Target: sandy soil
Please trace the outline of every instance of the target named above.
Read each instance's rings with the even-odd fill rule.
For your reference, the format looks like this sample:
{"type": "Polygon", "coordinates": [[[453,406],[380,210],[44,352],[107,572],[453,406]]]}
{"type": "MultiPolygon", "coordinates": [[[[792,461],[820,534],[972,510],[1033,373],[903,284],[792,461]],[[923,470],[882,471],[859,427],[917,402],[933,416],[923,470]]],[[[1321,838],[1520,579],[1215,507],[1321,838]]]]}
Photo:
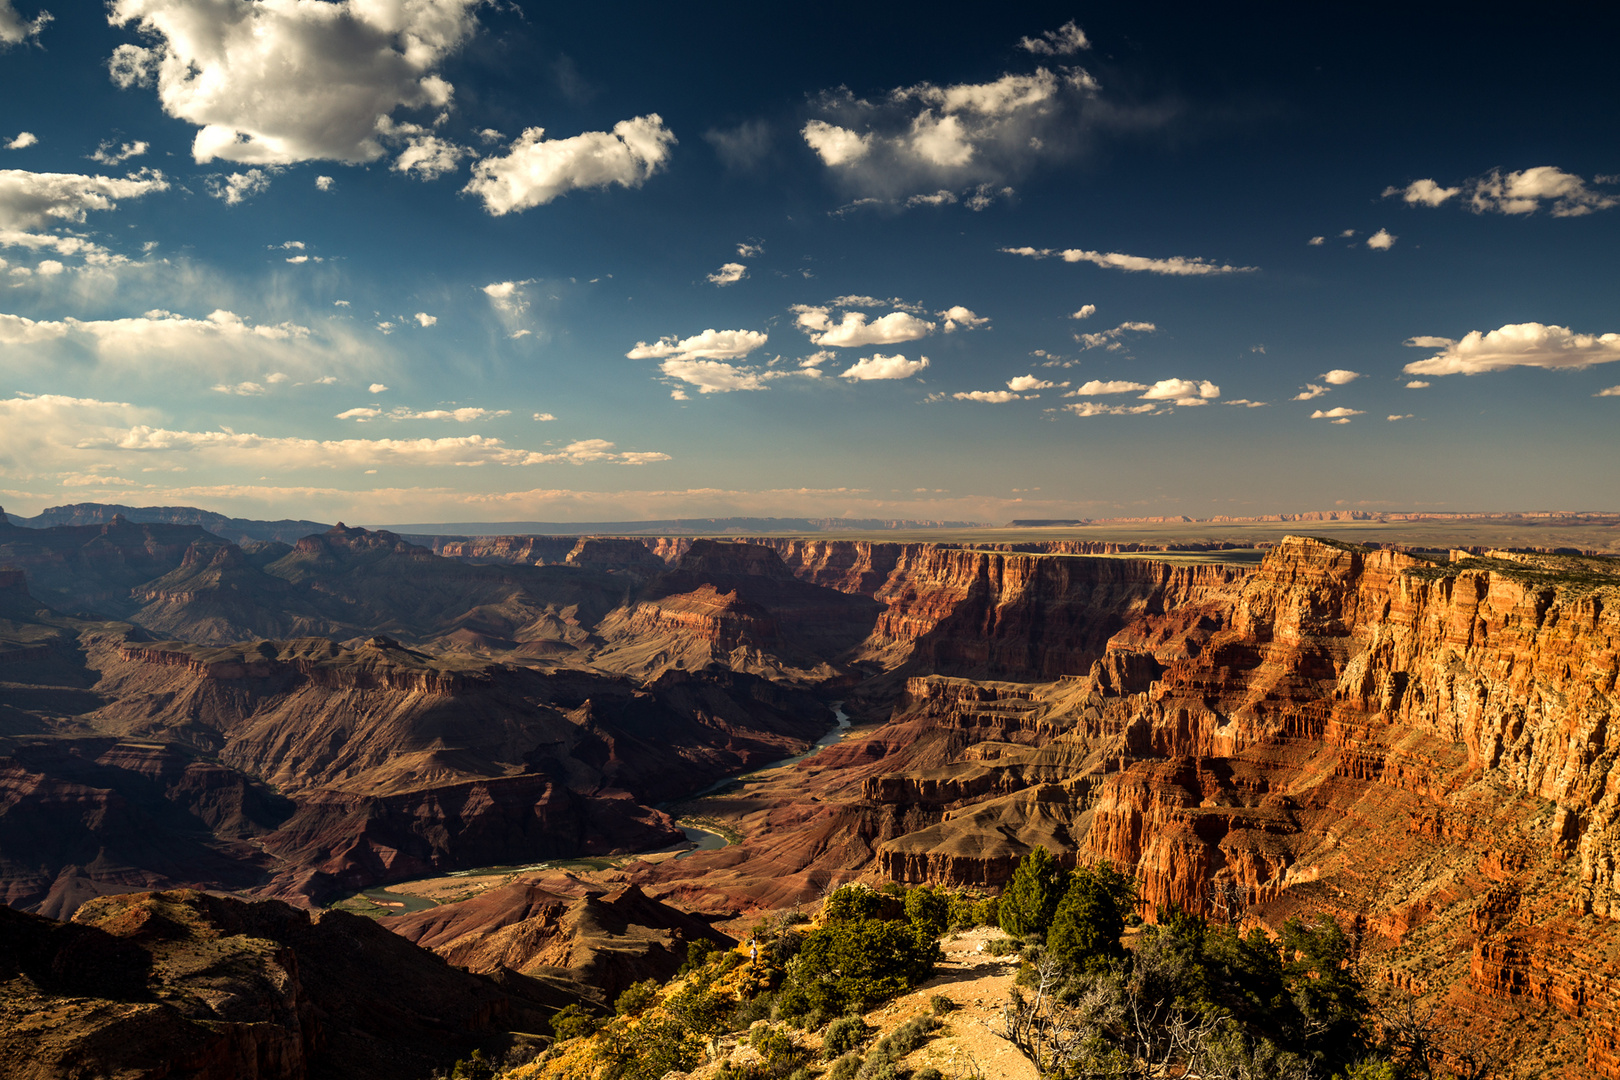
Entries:
{"type": "Polygon", "coordinates": [[[1036,1068],[1012,1044],[995,1033],[1001,1029],[1002,1008],[1015,981],[1017,957],[992,957],[985,948],[989,939],[1002,936],[999,930],[980,928],[941,941],[946,958],[931,981],[868,1015],[867,1021],[886,1033],[917,1013],[928,1012],[933,995],[944,994],[959,1007],[943,1018],[946,1026],[941,1033],[907,1058],[905,1063],[912,1071],[931,1064],[947,1077],[969,1078],[981,1076],[986,1080],[1039,1080],[1036,1068]]]}
{"type": "MultiPolygon", "coordinates": [[[[999,1036],[1002,1008],[1015,981],[1017,962],[1015,957],[992,957],[986,949],[987,940],[1002,936],[999,930],[982,928],[946,938],[940,942],[946,958],[929,982],[865,1015],[866,1022],[874,1028],[873,1043],[914,1016],[932,1013],[932,998],[943,993],[957,1006],[943,1017],[944,1025],[937,1034],[903,1061],[904,1067],[912,1072],[931,1065],[951,1080],[1038,1080],[1038,1070],[1009,1042],[999,1036]]],[[[686,1074],[674,1074],[687,1080],[709,1080],[725,1059],[741,1063],[758,1060],[743,1034],[719,1039],[717,1059],[686,1074]]],[[[819,1053],[821,1038],[792,1032],[798,1042],[819,1053]]],[[[824,1072],[829,1064],[818,1060],[816,1068],[824,1072]]]]}

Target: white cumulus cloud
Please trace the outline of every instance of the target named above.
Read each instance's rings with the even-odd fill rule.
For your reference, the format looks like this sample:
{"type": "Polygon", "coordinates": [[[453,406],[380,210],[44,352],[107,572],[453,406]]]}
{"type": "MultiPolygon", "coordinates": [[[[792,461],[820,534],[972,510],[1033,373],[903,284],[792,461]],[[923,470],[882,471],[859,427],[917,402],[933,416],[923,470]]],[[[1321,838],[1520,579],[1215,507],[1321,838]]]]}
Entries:
{"type": "Polygon", "coordinates": [[[928,357],[920,357],[915,361],[909,360],[903,355],[886,356],[881,354],[875,354],[868,358],[862,358],[847,370],[841,373],[841,377],[857,381],[902,379],[915,375],[929,366],[928,357]]]}
{"type": "Polygon", "coordinates": [[[934,331],[936,324],[904,311],[896,311],[872,320],[863,312],[844,311],[839,322],[833,322],[827,306],[795,305],[796,322],[814,344],[827,347],[859,347],[873,345],[889,345],[921,338],[934,331]]]}
{"type": "Polygon", "coordinates": [[[36,135],[27,131],[23,131],[5,143],[6,149],[17,150],[24,149],[36,145],[39,141],[36,135]]]}
{"type": "Polygon", "coordinates": [[[768,333],[749,330],[716,330],[712,328],[681,340],[674,335],[664,337],[653,343],[640,342],[625,355],[630,359],[654,359],[673,358],[687,360],[699,359],[726,360],[743,358],[768,342],[768,333]]]}
{"type": "Polygon", "coordinates": [[[83,222],[90,211],[116,210],[117,200],[139,198],[151,193],[169,190],[169,185],[160,171],[146,170],[121,178],[65,173],[42,173],[0,168],[0,228],[24,229],[83,222]]]}
{"type": "Polygon", "coordinates": [[[430,327],[436,324],[438,320],[436,316],[431,315],[424,312],[417,312],[414,317],[420,326],[424,328],[430,327]]]}
{"type": "Polygon", "coordinates": [[[1299,401],[1309,401],[1331,392],[1331,388],[1319,384],[1311,383],[1303,387],[1300,393],[1296,394],[1292,400],[1299,401]]]}
{"type": "Polygon", "coordinates": [[[1123,380],[1091,380],[1063,396],[1093,396],[1126,393],[1149,390],[1147,384],[1123,380]]]}
{"type": "Polygon", "coordinates": [[[1414,337],[1406,342],[1407,346],[1441,349],[1431,358],[1406,364],[1402,370],[1409,375],[1441,376],[1455,374],[1474,375],[1517,367],[1575,370],[1620,360],[1620,334],[1610,333],[1599,335],[1577,333],[1566,327],[1531,322],[1507,325],[1489,332],[1472,331],[1459,341],[1433,336],[1414,337]]]}
{"type": "Polygon", "coordinates": [[[1620,397],[1620,385],[1606,388],[1593,395],[1595,397],[1620,397]]]}
{"type": "Polygon", "coordinates": [[[1364,415],[1364,411],[1352,409],[1345,407],[1337,407],[1330,410],[1316,410],[1311,415],[1311,419],[1327,419],[1336,424],[1345,424],[1350,423],[1352,417],[1364,415]]]}
{"type": "Polygon", "coordinates": [[[1581,216],[1620,205],[1620,193],[1600,190],[1601,186],[1617,182],[1615,177],[1598,176],[1589,181],[1553,166],[1539,166],[1517,171],[1504,171],[1499,168],[1465,181],[1459,186],[1445,188],[1432,179],[1417,180],[1402,188],[1390,186],[1383,193],[1385,197],[1399,195],[1407,204],[1437,207],[1460,195],[1461,201],[1476,213],[1531,214],[1547,208],[1554,217],[1581,216]]]}
{"type": "Polygon", "coordinates": [[[456,170],[463,159],[474,154],[471,149],[430,134],[423,133],[411,135],[391,166],[394,171],[409,175],[414,174],[424,180],[433,180],[456,170]]]}
{"type": "MultiPolygon", "coordinates": [[[[858,97],[845,89],[824,93],[813,103],[817,115],[802,125],[800,135],[840,187],[860,197],[858,204],[894,207],[939,206],[961,201],[975,211],[1012,192],[1008,184],[1041,162],[1070,155],[1094,128],[1085,106],[1098,87],[1094,79],[1080,68],[1038,69],[1029,73],[1009,72],[990,82],[947,85],[924,83],[896,88],[876,97],[858,97]]],[[[1144,121],[1141,115],[1125,110],[1111,115],[1116,124],[1130,128],[1144,121]]],[[[1045,49],[1064,39],[1061,31],[1035,40],[1045,49]]]]}
{"type": "Polygon", "coordinates": [[[981,317],[971,310],[961,305],[957,305],[937,313],[937,317],[943,320],[943,329],[947,334],[960,329],[972,329],[987,325],[990,321],[988,317],[981,317]]]}
{"type": "Polygon", "coordinates": [[[1385,228],[1381,228],[1368,239],[1365,244],[1370,248],[1376,250],[1388,250],[1393,247],[1398,237],[1390,233],[1385,228]]]}
{"type": "Polygon", "coordinates": [[[1106,253],[1081,249],[1067,249],[1061,250],[1025,246],[1001,248],[1001,252],[1039,259],[1057,256],[1070,263],[1086,262],[1102,267],[1134,272],[1144,272],[1173,276],[1200,276],[1254,272],[1259,268],[1217,263],[1200,257],[1173,256],[1168,258],[1154,258],[1112,252],[1106,253]]]}
{"type": "Polygon", "coordinates": [[[375,161],[385,153],[378,136],[396,109],[446,109],[454,89],[438,72],[443,61],[472,35],[479,0],[343,0],[339,2],[251,2],[247,0],[113,0],[108,19],[116,27],[135,26],[147,44],[120,44],[108,65],[119,86],[154,85],[165,113],[200,127],[191,149],[197,162],[220,159],[250,164],[287,164],[306,160],[375,161]]]}
{"type": "Polygon", "coordinates": [[[1220,388],[1209,380],[1194,381],[1175,378],[1157,381],[1140,396],[1144,400],[1166,402],[1180,406],[1200,406],[1220,397],[1220,388]]]}
{"type": "Polygon", "coordinates": [[[1095,304],[1086,304],[1068,316],[1072,319],[1077,320],[1084,320],[1094,315],[1097,309],[1095,304]]]}
{"type": "Polygon", "coordinates": [[[1050,380],[1044,380],[1030,374],[1015,377],[1007,382],[1007,386],[1010,390],[1022,392],[1027,391],[1051,388],[1057,385],[1050,380]]]}
{"type": "Polygon", "coordinates": [[[15,9],[11,0],[0,0],[0,50],[37,38],[53,17],[48,11],[41,10],[32,20],[25,20],[15,9]]]}
{"type": "Polygon", "coordinates": [[[604,188],[612,184],[637,188],[667,163],[676,140],[656,113],[617,123],[611,132],[589,132],[567,138],[547,140],[541,127],[528,128],[508,149],[505,155],[486,158],[474,165],[473,177],[464,190],[481,198],[488,213],[498,216],[542,205],[579,188],[604,188]]]}
{"type": "Polygon", "coordinates": [[[724,286],[733,284],[747,276],[747,268],[745,264],[734,262],[724,263],[716,272],[707,275],[707,280],[718,286],[724,286]]]}
{"type": "Polygon", "coordinates": [[[1335,386],[1345,385],[1361,377],[1361,373],[1345,369],[1333,369],[1318,376],[1328,384],[1335,386]]]}
{"type": "Polygon", "coordinates": [[[802,132],[805,141],[818,155],[824,164],[830,167],[847,165],[860,160],[871,150],[873,135],[859,133],[813,118],[805,126],[802,132]]]}
{"type": "Polygon", "coordinates": [[[1398,195],[1408,204],[1436,207],[1458,195],[1463,190],[1459,187],[1445,188],[1431,179],[1421,179],[1412,182],[1404,188],[1392,186],[1386,188],[1382,194],[1386,198],[1398,195]]]}

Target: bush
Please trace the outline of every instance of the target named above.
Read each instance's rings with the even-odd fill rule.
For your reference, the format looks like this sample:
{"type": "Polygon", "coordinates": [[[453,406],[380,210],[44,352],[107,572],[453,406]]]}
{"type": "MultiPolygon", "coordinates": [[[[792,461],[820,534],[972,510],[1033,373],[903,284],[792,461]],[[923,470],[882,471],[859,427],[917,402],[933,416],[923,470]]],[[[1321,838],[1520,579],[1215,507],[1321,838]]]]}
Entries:
{"type": "Polygon", "coordinates": [[[900,1080],[900,1075],[896,1064],[891,1060],[884,1058],[869,1058],[855,1075],[857,1080],[900,1080]]]}
{"type": "Polygon", "coordinates": [[[1010,955],[1019,952],[1022,947],[1022,942],[1012,937],[991,938],[987,943],[986,948],[990,955],[998,957],[1010,955]]]}
{"type": "Polygon", "coordinates": [[[944,1080],[943,1076],[938,1069],[932,1066],[927,1066],[912,1074],[911,1080],[944,1080]]]}
{"type": "Polygon", "coordinates": [[[782,1076],[794,1068],[803,1056],[800,1048],[788,1034],[762,1024],[754,1028],[750,1036],[750,1045],[763,1058],[767,1074],[771,1076],[782,1076]]]}
{"type": "Polygon", "coordinates": [[[559,1011],[551,1018],[550,1023],[556,1038],[561,1041],[593,1034],[601,1027],[602,1022],[578,1004],[572,1004],[559,1011]]]}
{"type": "Polygon", "coordinates": [[[867,1039],[872,1029],[859,1017],[852,1016],[835,1020],[828,1028],[824,1038],[823,1054],[828,1060],[858,1049],[867,1039]]]}
{"type": "Polygon", "coordinates": [[[1021,859],[1011,881],[998,906],[999,924],[1006,933],[1016,938],[1021,938],[1033,933],[1044,933],[1050,926],[1067,887],[1069,876],[1043,846],[1037,846],[1030,854],[1021,859]]]}
{"type": "Polygon", "coordinates": [[[855,1053],[849,1053],[836,1061],[826,1075],[825,1080],[854,1080],[863,1063],[861,1056],[855,1053]]]}
{"type": "Polygon", "coordinates": [[[469,1060],[455,1062],[450,1073],[450,1080],[492,1080],[495,1075],[494,1069],[486,1060],[481,1050],[474,1049],[469,1060]]]}
{"type": "Polygon", "coordinates": [[[956,1003],[945,994],[934,994],[930,999],[930,1008],[934,1017],[941,1017],[958,1008],[956,1003]]]}
{"type": "Polygon", "coordinates": [[[825,924],[856,921],[876,918],[881,911],[882,897],[867,885],[852,882],[836,889],[824,901],[821,914],[825,924]]]}
{"type": "Polygon", "coordinates": [[[656,1000],[658,985],[654,980],[649,979],[633,984],[620,994],[615,1002],[615,1014],[622,1016],[638,1016],[656,1000]]]}
{"type": "Polygon", "coordinates": [[[814,1010],[833,1015],[866,1008],[928,979],[939,953],[937,942],[919,935],[908,925],[871,919],[859,919],[832,923],[807,935],[801,952],[788,967],[788,978],[778,1000],[780,1014],[789,1019],[802,1017],[814,1010]]]}
{"type": "Polygon", "coordinates": [[[685,961],[677,972],[676,978],[685,977],[703,966],[711,953],[715,950],[715,943],[707,939],[698,939],[688,943],[685,961]]]}
{"type": "Polygon", "coordinates": [[[912,890],[905,898],[904,910],[907,918],[921,932],[936,939],[945,932],[950,922],[950,902],[944,893],[937,889],[925,886],[912,890]]]}

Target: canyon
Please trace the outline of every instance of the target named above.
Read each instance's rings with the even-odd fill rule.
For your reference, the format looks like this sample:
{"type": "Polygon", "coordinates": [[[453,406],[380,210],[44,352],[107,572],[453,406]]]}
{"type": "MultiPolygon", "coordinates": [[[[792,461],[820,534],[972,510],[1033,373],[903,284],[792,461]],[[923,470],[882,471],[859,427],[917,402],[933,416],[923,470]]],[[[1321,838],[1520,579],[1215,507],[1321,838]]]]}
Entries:
{"type": "Polygon", "coordinates": [[[1620,1078],[1620,749],[1611,733],[1620,696],[1620,566],[1608,558],[1486,550],[1396,551],[1294,535],[1263,551],[1131,552],[1060,540],[986,544],[820,538],[484,537],[425,542],[342,526],[289,543],[222,539],[191,525],[108,522],[26,530],[0,521],[0,884],[11,907],[89,926],[125,894],[192,887],[309,908],[370,885],[481,866],[644,851],[680,840],[676,817],[717,823],[738,842],[678,859],[620,860],[595,870],[538,869],[484,895],[379,924],[492,980],[515,970],[553,995],[667,971],[685,940],[742,929],[765,912],[809,905],[845,879],[997,889],[1037,844],[1073,865],[1104,859],[1137,879],[1145,917],[1171,904],[1220,920],[1274,928],[1291,916],[1333,916],[1352,934],[1358,963],[1381,992],[1410,999],[1455,1030],[1494,1025],[1501,1055],[1563,1076],[1620,1078]],[[726,777],[799,753],[831,725],[834,700],[855,720],[851,735],[813,757],[698,794],[726,777]]]}

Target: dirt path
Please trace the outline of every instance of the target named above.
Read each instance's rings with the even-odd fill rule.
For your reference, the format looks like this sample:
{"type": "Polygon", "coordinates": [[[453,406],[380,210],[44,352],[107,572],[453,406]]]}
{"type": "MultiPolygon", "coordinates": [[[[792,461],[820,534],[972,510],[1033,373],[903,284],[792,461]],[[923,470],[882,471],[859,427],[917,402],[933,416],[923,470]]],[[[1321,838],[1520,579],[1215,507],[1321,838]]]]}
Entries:
{"type": "Polygon", "coordinates": [[[929,982],[868,1015],[867,1020],[886,1033],[916,1014],[929,1012],[931,999],[938,993],[949,997],[957,1007],[943,1018],[946,1025],[941,1034],[906,1058],[905,1066],[913,1071],[931,1064],[947,1077],[982,1077],[986,1080],[1039,1080],[1035,1066],[1008,1041],[994,1033],[1001,1029],[1002,1008],[1013,986],[1017,967],[1016,956],[992,957],[987,950],[987,940],[1002,936],[999,930],[980,928],[941,941],[946,958],[929,982]]]}

